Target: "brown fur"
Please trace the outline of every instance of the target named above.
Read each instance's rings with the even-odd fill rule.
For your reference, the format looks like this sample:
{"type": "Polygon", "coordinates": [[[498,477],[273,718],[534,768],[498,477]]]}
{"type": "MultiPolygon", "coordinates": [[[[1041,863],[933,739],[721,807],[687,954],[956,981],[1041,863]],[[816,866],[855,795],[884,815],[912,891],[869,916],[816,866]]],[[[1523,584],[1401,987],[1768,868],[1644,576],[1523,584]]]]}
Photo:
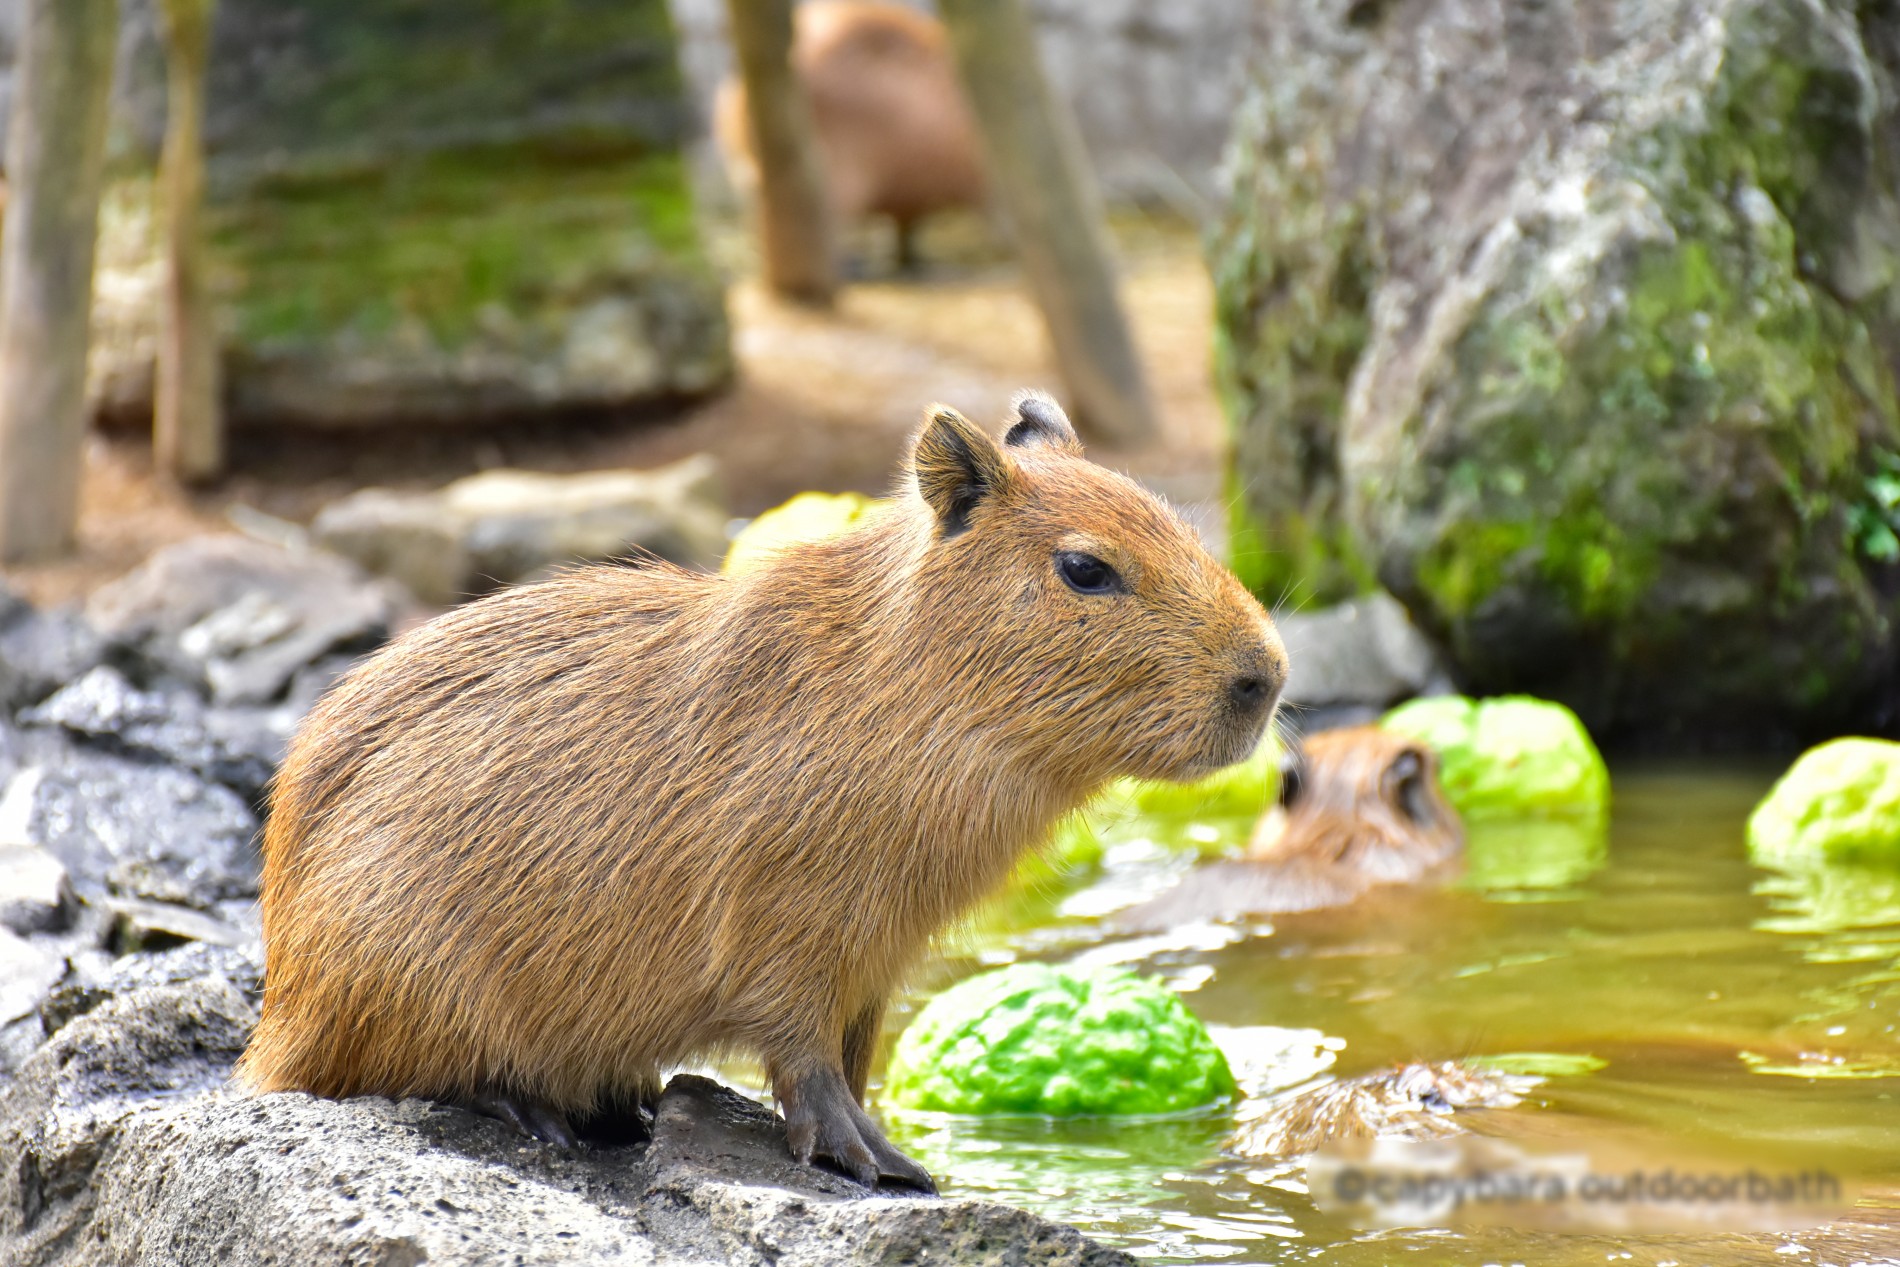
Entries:
{"type": "Polygon", "coordinates": [[[1286,666],[1267,614],[1167,507],[1127,479],[1087,462],[1055,403],[1027,396],[1002,446],[953,410],[933,406],[895,500],[847,536],[792,548],[735,578],[662,566],[591,567],[480,600],[408,633],[353,672],[306,719],[271,795],[262,903],[268,968],[262,1020],[240,1068],[252,1088],[526,1103],[559,1118],[650,1098],[667,1066],[726,1050],[763,1056],[800,1155],[830,1154],[870,1180],[909,1165],[842,1096],[860,1101],[885,1001],[934,933],[986,895],[1061,818],[1114,776],[1192,778],[1246,756],[1268,722],[1286,666]],[[1058,550],[1086,550],[1120,570],[1128,593],[1084,596],[1064,585],[1053,559],[1058,550]],[[1266,684],[1261,706],[1243,712],[1230,693],[1239,674],[1266,684]]]}
{"type": "Polygon", "coordinates": [[[1282,804],[1261,818],[1245,858],[1199,869],[1173,890],[1126,913],[1120,922],[1131,928],[1157,929],[1194,921],[1289,913],[1345,905],[1376,886],[1419,882],[1442,870],[1463,852],[1463,832],[1460,820],[1439,789],[1437,757],[1427,746],[1370,726],[1324,732],[1309,739],[1283,779],[1282,804]]]}
{"type": "MultiPolygon", "coordinates": [[[[889,215],[898,225],[901,254],[909,255],[911,231],[918,221],[941,210],[980,207],[986,196],[985,169],[974,119],[954,67],[946,31],[936,18],[900,5],[859,0],[816,0],[796,7],[792,66],[807,92],[830,203],[840,220],[889,215]]],[[[750,193],[759,178],[746,120],[744,86],[732,79],[721,87],[715,104],[714,131],[736,186],[750,193]]]]}

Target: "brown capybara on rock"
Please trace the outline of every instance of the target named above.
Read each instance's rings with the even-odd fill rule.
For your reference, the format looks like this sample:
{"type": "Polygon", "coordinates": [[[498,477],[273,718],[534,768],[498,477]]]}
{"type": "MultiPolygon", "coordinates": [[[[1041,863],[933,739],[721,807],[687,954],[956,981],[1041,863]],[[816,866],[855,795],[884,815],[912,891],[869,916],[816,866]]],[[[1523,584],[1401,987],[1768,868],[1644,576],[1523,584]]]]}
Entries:
{"type": "Polygon", "coordinates": [[[1439,788],[1437,755],[1424,744],[1371,726],[1360,726],[1315,734],[1283,767],[1280,804],[1261,818],[1245,857],[1197,869],[1175,888],[1125,913],[1116,922],[1129,929],[1152,930],[1203,920],[1229,920],[1343,906],[1380,885],[1415,883],[1443,871],[1460,857],[1464,843],[1462,822],[1439,788]]]}
{"type": "Polygon", "coordinates": [[[578,1117],[650,1103],[666,1067],[720,1051],[762,1056],[797,1157],[826,1156],[860,1179],[930,1187],[930,1176],[886,1141],[860,1106],[886,1000],[935,932],[983,898],[1069,812],[1118,775],[1191,779],[1248,756],[1272,718],[1287,665],[1268,615],[1167,507],[1127,479],[1088,462],[1054,401],[1022,397],[1000,444],[950,408],[931,409],[896,497],[864,525],[836,539],[792,547],[739,576],[700,575],[661,564],[590,567],[474,602],[404,635],[346,677],[304,722],[270,797],[263,903],[267,974],[262,1020],[239,1068],[252,1089],[431,1097],[485,1110],[562,1143],[578,1117]]]}
{"type": "MultiPolygon", "coordinates": [[[[795,8],[792,66],[809,102],[816,144],[831,206],[841,221],[888,215],[896,226],[898,264],[905,269],[916,264],[915,229],[921,220],[944,209],[981,207],[986,197],[986,173],[974,117],[955,70],[947,33],[938,19],[902,5],[871,0],[811,0],[795,8]]],[[[735,186],[750,193],[759,183],[742,86],[736,79],[723,84],[715,104],[714,131],[735,186]]]]}

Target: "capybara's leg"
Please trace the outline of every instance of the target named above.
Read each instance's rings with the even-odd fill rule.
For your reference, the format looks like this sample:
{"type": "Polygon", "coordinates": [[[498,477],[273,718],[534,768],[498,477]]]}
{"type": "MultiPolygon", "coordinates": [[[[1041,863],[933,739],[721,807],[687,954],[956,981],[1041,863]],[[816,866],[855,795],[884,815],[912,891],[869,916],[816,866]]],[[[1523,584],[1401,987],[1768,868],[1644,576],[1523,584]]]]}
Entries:
{"type": "Polygon", "coordinates": [[[857,1104],[863,1105],[873,1056],[880,1031],[886,1002],[881,998],[859,1011],[846,1026],[843,1038],[843,1069],[848,1086],[857,1104]]]}
{"type": "Polygon", "coordinates": [[[795,1158],[809,1165],[816,1156],[826,1157],[864,1185],[873,1189],[884,1181],[935,1195],[935,1183],[924,1169],[890,1144],[854,1099],[842,1069],[823,1060],[802,1060],[791,1063],[774,1063],[770,1069],[775,1094],[787,1124],[788,1143],[795,1158]]]}
{"type": "Polygon", "coordinates": [[[464,1102],[465,1108],[509,1124],[522,1133],[563,1148],[574,1149],[579,1148],[579,1142],[565,1114],[547,1105],[528,1098],[490,1089],[479,1093],[464,1102]]]}

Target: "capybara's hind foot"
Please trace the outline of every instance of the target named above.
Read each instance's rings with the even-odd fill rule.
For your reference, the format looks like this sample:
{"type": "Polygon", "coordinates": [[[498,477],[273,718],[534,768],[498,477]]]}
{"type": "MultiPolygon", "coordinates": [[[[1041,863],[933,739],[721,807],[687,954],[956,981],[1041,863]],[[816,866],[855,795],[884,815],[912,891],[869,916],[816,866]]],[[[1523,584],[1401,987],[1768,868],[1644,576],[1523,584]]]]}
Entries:
{"type": "Polygon", "coordinates": [[[549,1106],[527,1098],[491,1091],[484,1091],[468,1099],[463,1105],[469,1110],[506,1123],[522,1133],[565,1149],[578,1149],[580,1143],[565,1114],[549,1106]]]}
{"type": "Polygon", "coordinates": [[[786,1121],[788,1141],[793,1157],[808,1165],[817,1157],[826,1158],[865,1186],[896,1185],[935,1195],[937,1188],[928,1172],[889,1143],[851,1094],[841,1071],[822,1067],[796,1076],[774,1078],[774,1089],[786,1121]]]}

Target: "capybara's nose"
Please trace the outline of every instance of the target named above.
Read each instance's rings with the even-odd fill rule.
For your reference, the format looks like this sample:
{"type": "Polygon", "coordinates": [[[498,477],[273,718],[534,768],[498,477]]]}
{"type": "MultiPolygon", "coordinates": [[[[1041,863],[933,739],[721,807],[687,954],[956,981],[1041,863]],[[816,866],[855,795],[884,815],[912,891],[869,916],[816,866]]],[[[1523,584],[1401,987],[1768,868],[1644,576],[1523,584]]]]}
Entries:
{"type": "Polygon", "coordinates": [[[1277,691],[1277,683],[1264,675],[1248,673],[1236,677],[1229,685],[1229,695],[1236,708],[1244,713],[1256,713],[1270,705],[1277,691]]]}

